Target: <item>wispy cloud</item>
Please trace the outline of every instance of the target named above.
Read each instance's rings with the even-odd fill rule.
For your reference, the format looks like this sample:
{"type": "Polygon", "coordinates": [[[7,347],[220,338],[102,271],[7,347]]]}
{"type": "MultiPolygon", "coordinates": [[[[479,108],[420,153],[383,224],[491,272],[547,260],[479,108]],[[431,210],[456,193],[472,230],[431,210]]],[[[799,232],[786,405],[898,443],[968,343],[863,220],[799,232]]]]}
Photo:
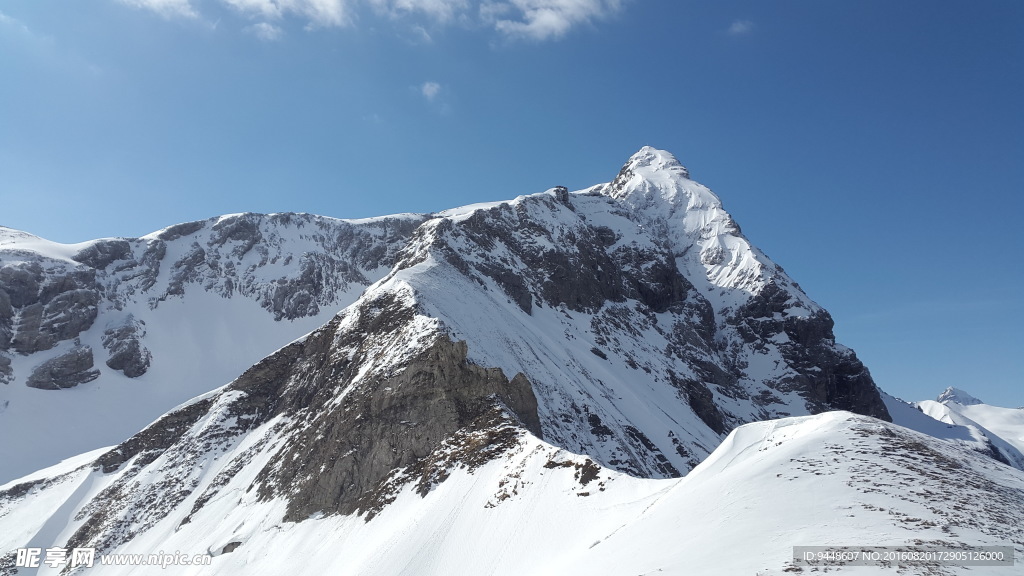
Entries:
{"type": "Polygon", "coordinates": [[[21,21],[6,14],[0,11],[0,25],[7,29],[7,30],[17,34],[32,38],[35,38],[35,34],[21,21]]]}
{"type": "Polygon", "coordinates": [[[398,17],[421,14],[435,21],[443,23],[450,22],[470,8],[470,0],[365,0],[378,11],[387,14],[392,17],[398,17]]]}
{"type": "MultiPolygon", "coordinates": [[[[312,27],[327,27],[342,26],[351,23],[352,6],[358,0],[216,0],[250,17],[266,20],[277,20],[289,15],[299,16],[308,20],[308,25],[312,27]]],[[[200,17],[197,0],[117,0],[123,4],[152,11],[166,18],[183,18],[196,19],[200,17]]]]}
{"type": "Polygon", "coordinates": [[[282,9],[278,2],[271,0],[221,0],[226,4],[241,12],[270,19],[276,19],[282,17],[282,9]]]}
{"type": "Polygon", "coordinates": [[[31,61],[34,68],[55,71],[59,70],[63,74],[75,75],[86,74],[88,78],[103,74],[103,69],[62,45],[53,37],[30,28],[22,21],[0,11],[0,53],[7,57],[20,59],[26,58],[31,61]]]}
{"type": "Polygon", "coordinates": [[[120,2],[126,5],[150,10],[166,18],[182,17],[191,19],[198,18],[199,14],[192,5],[189,0],[120,0],[120,2]]]}
{"type": "Polygon", "coordinates": [[[254,35],[261,40],[268,41],[275,41],[280,39],[283,35],[283,30],[279,27],[267,22],[260,22],[246,28],[246,30],[254,35]]]}
{"type": "Polygon", "coordinates": [[[494,26],[498,31],[510,37],[531,39],[540,41],[561,38],[573,27],[583,24],[588,24],[597,19],[605,18],[617,12],[621,6],[621,0],[511,0],[505,3],[488,2],[485,12],[495,17],[494,26]],[[508,18],[500,17],[510,14],[514,17],[508,18]]]}
{"type": "Polygon", "coordinates": [[[754,27],[754,23],[749,20],[737,20],[731,24],[728,30],[728,34],[735,36],[744,35],[750,33],[754,27]]]}
{"type": "Polygon", "coordinates": [[[428,101],[433,102],[439,95],[442,89],[441,85],[439,83],[431,81],[427,81],[419,88],[422,94],[428,101]]]}
{"type": "Polygon", "coordinates": [[[412,27],[412,34],[409,40],[414,43],[423,44],[429,44],[433,42],[433,39],[427,30],[422,26],[417,25],[412,27]]]}
{"type": "MultiPolygon", "coordinates": [[[[289,17],[306,19],[308,28],[327,28],[354,25],[357,13],[362,9],[394,19],[408,20],[420,41],[431,41],[427,29],[443,25],[453,25],[491,28],[507,38],[540,41],[561,39],[575,27],[592,24],[596,20],[609,18],[618,12],[625,0],[117,0],[123,4],[152,11],[165,18],[201,18],[200,5],[220,3],[251,19],[266,25],[254,24],[245,29],[267,39],[277,39],[284,33],[279,21],[289,17]]],[[[733,28],[750,25],[735,22],[733,28]]]]}
{"type": "Polygon", "coordinates": [[[353,0],[219,0],[245,14],[272,20],[282,18],[287,15],[292,15],[307,18],[311,27],[331,27],[347,25],[351,22],[353,0]]]}

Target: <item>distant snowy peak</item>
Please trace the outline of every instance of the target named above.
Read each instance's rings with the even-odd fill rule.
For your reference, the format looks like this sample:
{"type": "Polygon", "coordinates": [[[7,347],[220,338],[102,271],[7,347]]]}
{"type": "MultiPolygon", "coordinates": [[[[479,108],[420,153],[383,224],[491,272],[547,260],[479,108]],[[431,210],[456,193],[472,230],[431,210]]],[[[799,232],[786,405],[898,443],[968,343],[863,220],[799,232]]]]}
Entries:
{"type": "Polygon", "coordinates": [[[952,443],[961,445],[1018,469],[1024,471],[1024,452],[1024,418],[1015,420],[1003,418],[1011,410],[979,404],[968,406],[952,403],[945,404],[930,400],[912,403],[895,398],[883,392],[882,397],[892,418],[893,423],[952,443]]]}
{"type": "Polygon", "coordinates": [[[937,397],[936,401],[944,404],[949,402],[953,402],[965,406],[984,404],[984,402],[979,399],[960,389],[953,387],[948,387],[937,397]]]}

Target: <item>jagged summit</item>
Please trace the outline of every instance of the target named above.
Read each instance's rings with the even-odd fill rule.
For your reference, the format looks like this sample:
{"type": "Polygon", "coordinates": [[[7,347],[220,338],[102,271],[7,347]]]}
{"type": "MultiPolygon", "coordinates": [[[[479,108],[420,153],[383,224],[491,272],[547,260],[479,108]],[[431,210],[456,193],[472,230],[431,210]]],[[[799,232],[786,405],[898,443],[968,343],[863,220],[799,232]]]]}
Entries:
{"type": "Polygon", "coordinates": [[[942,403],[953,402],[965,406],[984,404],[984,402],[963,390],[951,386],[946,388],[936,399],[937,402],[942,403]]]}
{"type": "Polygon", "coordinates": [[[602,189],[603,193],[617,200],[634,214],[634,218],[643,229],[656,236],[670,248],[678,269],[716,309],[727,313],[738,310],[758,294],[771,294],[777,312],[785,315],[810,316],[827,314],[776,264],[746,238],[732,216],[725,210],[719,197],[707,187],[690,179],[688,171],[668,152],[645,147],[627,161],[614,180],[602,189]]]}
{"type": "Polygon", "coordinates": [[[624,200],[630,207],[643,209],[651,206],[656,202],[664,202],[671,206],[673,211],[680,209],[689,210],[711,207],[721,208],[721,202],[710,190],[690,180],[689,172],[671,153],[649,147],[644,147],[626,162],[615,179],[604,189],[604,193],[618,200],[624,200]]]}
{"type": "Polygon", "coordinates": [[[678,159],[671,153],[665,150],[661,150],[650,146],[644,146],[627,161],[626,165],[634,170],[645,168],[649,168],[653,170],[669,171],[688,179],[690,176],[688,169],[680,163],[678,159]]]}

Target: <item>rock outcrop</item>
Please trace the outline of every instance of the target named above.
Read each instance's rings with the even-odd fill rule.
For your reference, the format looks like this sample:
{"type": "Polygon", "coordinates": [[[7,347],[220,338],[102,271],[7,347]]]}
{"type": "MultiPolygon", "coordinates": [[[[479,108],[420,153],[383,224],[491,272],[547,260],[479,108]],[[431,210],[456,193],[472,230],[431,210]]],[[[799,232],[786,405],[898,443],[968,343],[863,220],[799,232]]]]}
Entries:
{"type": "Polygon", "coordinates": [[[145,335],[144,324],[130,316],[121,325],[106,329],[102,340],[104,348],[111,354],[105,364],[112,369],[122,371],[127,377],[134,378],[140,376],[148,370],[153,355],[142,343],[142,339],[145,335]]]}
{"type": "Polygon", "coordinates": [[[99,319],[99,338],[108,356],[103,362],[133,378],[146,373],[154,354],[146,345],[144,318],[125,319],[127,309],[142,315],[170,299],[184,299],[189,291],[212,293],[227,299],[237,296],[254,300],[277,320],[292,320],[319,315],[323,309],[341,308],[340,296],[368,285],[392,267],[396,254],[424,217],[415,215],[369,219],[355,223],[304,214],[241,214],[175,225],[146,238],[97,239],[67,258],[63,247],[52,251],[37,248],[47,242],[16,231],[0,228],[0,234],[30,239],[31,249],[20,249],[15,241],[0,246],[0,350],[25,355],[41,353],[90,332],[99,319]]]}
{"type": "Polygon", "coordinates": [[[25,262],[0,268],[0,346],[22,354],[30,354],[51,349],[59,342],[73,339],[91,327],[97,316],[100,296],[94,271],[79,270],[59,265],[44,267],[45,260],[25,262]]]}
{"type": "Polygon", "coordinates": [[[26,383],[28,387],[49,390],[56,390],[74,387],[96,379],[100,374],[99,370],[93,369],[94,363],[93,352],[90,346],[78,346],[63,354],[44,362],[36,367],[28,378],[26,383]]]}
{"type": "Polygon", "coordinates": [[[0,384],[9,384],[13,378],[13,371],[11,367],[11,359],[6,356],[2,353],[0,353],[0,384]]]}

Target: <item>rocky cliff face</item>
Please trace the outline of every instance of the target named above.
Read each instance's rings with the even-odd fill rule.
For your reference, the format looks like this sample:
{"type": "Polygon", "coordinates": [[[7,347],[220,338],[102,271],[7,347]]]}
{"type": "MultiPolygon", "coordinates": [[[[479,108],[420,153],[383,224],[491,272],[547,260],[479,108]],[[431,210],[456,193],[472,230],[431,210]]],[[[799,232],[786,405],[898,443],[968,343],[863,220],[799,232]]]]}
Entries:
{"type": "MultiPolygon", "coordinates": [[[[330,227],[310,217],[245,215],[173,227],[141,240],[97,243],[78,253],[63,269],[92,271],[97,300],[112,309],[132,298],[156,309],[194,286],[227,298],[240,293],[281,319],[312,312],[348,286],[370,282],[368,271],[391,267],[350,306],[324,326],[262,360],[229,385],[184,405],[96,460],[94,474],[107,485],[78,510],[70,545],[113,549],[171,517],[179,528],[193,522],[212,501],[242,491],[255,503],[278,504],[286,521],[355,513],[371,520],[409,484],[425,495],[460,468],[469,470],[524,449],[530,437],[586,458],[576,475],[591,480],[591,467],[650,479],[684,476],[739,424],[842,408],[888,420],[888,414],[866,369],[851,351],[834,342],[831,317],[804,294],[785,272],[749,243],[710,190],[694,182],[670,154],[646,148],[629,160],[611,184],[572,194],[560,188],[502,203],[373,223],[369,231],[350,224],[330,227]],[[313,229],[322,251],[301,256],[281,252],[284,245],[267,221],[313,229]]],[[[107,368],[141,373],[149,323],[128,315],[102,332],[107,368]]],[[[43,300],[39,277],[20,273],[11,306],[20,311],[43,300]]]]}
{"type": "Polygon", "coordinates": [[[20,232],[0,227],[0,413],[0,436],[26,435],[38,439],[34,444],[0,443],[0,482],[94,447],[117,443],[176,404],[231,380],[258,359],[324,323],[392,268],[396,255],[425,216],[408,215],[349,221],[302,214],[240,214],[176,225],[141,238],[104,239],[73,245],[57,244],[20,232]],[[91,392],[71,404],[53,397],[61,390],[86,385],[91,392]],[[68,425],[75,428],[74,434],[61,433],[68,425]]]}
{"type": "Polygon", "coordinates": [[[171,298],[184,298],[186,291],[200,290],[231,299],[235,294],[254,300],[277,320],[311,317],[340,304],[339,296],[354,287],[363,288],[371,283],[375,271],[391,268],[395,254],[423,218],[416,216],[372,219],[364,222],[351,222],[301,214],[240,214],[173,226],[140,239],[105,239],[74,246],[56,245],[7,228],[0,246],[0,352],[28,355],[48,351],[92,328],[101,313],[109,326],[103,326],[104,347],[109,353],[108,367],[134,377],[145,373],[152,353],[146,349],[144,325],[130,315],[116,313],[139,303],[152,310],[171,298]]]}

